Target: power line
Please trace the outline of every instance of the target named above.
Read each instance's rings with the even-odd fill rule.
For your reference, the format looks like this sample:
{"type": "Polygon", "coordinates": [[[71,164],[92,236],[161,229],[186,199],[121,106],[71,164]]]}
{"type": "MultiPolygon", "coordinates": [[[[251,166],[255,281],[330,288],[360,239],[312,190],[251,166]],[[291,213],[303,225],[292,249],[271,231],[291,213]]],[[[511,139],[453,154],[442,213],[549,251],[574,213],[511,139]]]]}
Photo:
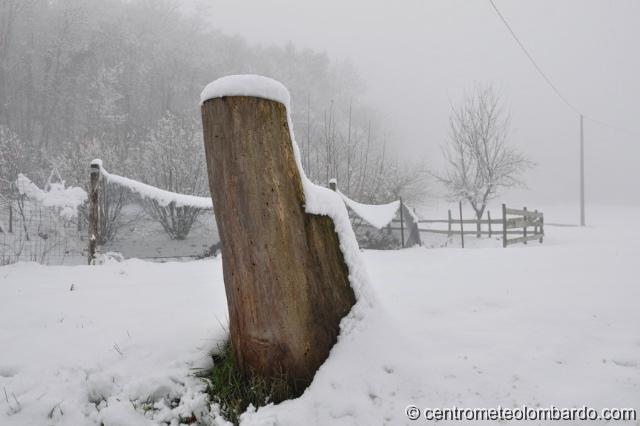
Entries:
{"type": "Polygon", "coordinates": [[[498,16],[510,33],[516,42],[539,73],[548,85],[567,106],[579,115],[584,116],[584,118],[594,123],[637,137],[639,137],[636,132],[630,131],[621,127],[612,125],[606,122],[591,117],[584,114],[565,97],[553,83],[549,77],[543,71],[518,37],[504,16],[497,7],[493,0],[488,0],[498,16]]]}
{"type": "Polygon", "coordinates": [[[619,132],[624,133],[637,138],[640,138],[639,134],[621,127],[615,126],[602,121],[591,117],[586,115],[583,115],[585,119],[602,126],[607,127],[611,129],[616,130],[619,132]]]}
{"type": "Polygon", "coordinates": [[[581,114],[579,110],[565,98],[562,94],[543,71],[529,52],[524,45],[517,36],[505,18],[495,4],[493,0],[489,0],[493,8],[512,36],[517,43],[534,66],[539,73],[552,89],[564,103],[576,112],[576,113],[581,114]]]}

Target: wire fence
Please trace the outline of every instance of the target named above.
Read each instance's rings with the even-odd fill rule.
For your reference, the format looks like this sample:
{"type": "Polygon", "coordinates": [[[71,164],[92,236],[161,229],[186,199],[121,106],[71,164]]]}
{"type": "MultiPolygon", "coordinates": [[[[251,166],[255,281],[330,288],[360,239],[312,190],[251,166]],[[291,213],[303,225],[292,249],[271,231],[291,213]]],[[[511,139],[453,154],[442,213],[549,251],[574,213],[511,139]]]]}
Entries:
{"type": "MultiPolygon", "coordinates": [[[[92,164],[91,190],[86,201],[78,206],[76,215],[61,215],[59,208],[49,207],[25,195],[0,198],[0,266],[25,261],[57,265],[101,262],[109,258],[119,259],[138,258],[159,261],[198,259],[217,255],[221,247],[210,198],[171,192],[104,171],[101,163],[92,164]]],[[[335,180],[328,186],[341,195],[348,209],[354,231],[361,247],[373,249],[395,249],[423,244],[421,234],[444,234],[448,239],[459,237],[464,248],[464,235],[497,237],[503,239],[503,246],[535,240],[542,242],[544,235],[544,218],[542,212],[510,209],[503,205],[502,218],[492,219],[489,212],[484,220],[463,219],[460,205],[460,217],[455,218],[449,210],[447,219],[421,219],[401,199],[385,205],[366,205],[351,200],[338,191],[335,180]]]]}
{"type": "Polygon", "coordinates": [[[54,208],[43,206],[25,197],[14,199],[1,199],[0,204],[0,265],[4,265],[24,261],[31,261],[46,264],[74,264],[86,256],[86,237],[79,229],[77,220],[67,220],[61,217],[54,208]]]}

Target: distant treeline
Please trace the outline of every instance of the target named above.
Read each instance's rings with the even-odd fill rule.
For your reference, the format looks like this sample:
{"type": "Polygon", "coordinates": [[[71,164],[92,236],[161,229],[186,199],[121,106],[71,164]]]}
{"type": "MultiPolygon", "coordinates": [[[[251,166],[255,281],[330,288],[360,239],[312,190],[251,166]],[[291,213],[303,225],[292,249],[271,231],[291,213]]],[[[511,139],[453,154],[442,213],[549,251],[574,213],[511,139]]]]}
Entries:
{"type": "Polygon", "coordinates": [[[365,86],[356,72],[349,64],[331,62],[326,54],[295,48],[291,43],[281,47],[251,45],[241,38],[229,36],[210,28],[202,16],[185,16],[174,1],[77,0],[1,0],[0,5],[0,194],[9,194],[17,172],[25,173],[40,185],[55,166],[68,184],[86,186],[88,162],[93,158],[101,157],[109,169],[172,190],[203,194],[207,192],[199,114],[199,93],[207,83],[223,75],[238,73],[255,73],[270,76],[283,82],[292,93],[294,127],[307,174],[315,181],[326,185],[329,178],[337,178],[342,191],[365,202],[385,201],[403,195],[407,198],[421,198],[424,194],[424,175],[421,166],[401,164],[393,153],[393,126],[362,102],[365,86]]]}

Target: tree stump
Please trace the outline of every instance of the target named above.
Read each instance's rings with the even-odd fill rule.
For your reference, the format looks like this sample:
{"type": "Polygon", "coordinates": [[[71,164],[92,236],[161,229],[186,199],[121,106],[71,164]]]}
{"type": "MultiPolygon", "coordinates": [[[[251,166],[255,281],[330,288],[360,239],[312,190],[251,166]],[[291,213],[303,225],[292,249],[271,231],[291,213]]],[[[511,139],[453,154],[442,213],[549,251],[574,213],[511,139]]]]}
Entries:
{"type": "Polygon", "coordinates": [[[236,363],[244,374],[270,378],[283,375],[297,387],[308,385],[320,365],[326,360],[339,332],[339,323],[356,302],[333,222],[330,217],[307,214],[304,209],[305,200],[300,174],[295,162],[285,106],[279,102],[248,96],[227,96],[208,100],[201,105],[206,157],[211,194],[222,247],[223,272],[230,320],[230,339],[236,363]]]}

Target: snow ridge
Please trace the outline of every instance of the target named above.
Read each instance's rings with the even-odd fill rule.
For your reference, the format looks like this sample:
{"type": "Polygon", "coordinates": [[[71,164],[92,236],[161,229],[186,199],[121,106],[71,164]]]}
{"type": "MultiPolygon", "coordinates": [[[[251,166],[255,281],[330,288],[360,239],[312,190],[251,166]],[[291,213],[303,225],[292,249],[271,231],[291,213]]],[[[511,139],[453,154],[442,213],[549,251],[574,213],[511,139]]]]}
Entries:
{"type": "Polygon", "coordinates": [[[95,159],[90,163],[99,167],[101,175],[106,178],[108,182],[114,183],[127,188],[132,191],[137,193],[143,197],[157,201],[161,206],[165,207],[171,203],[175,203],[176,206],[188,206],[203,209],[213,209],[212,199],[208,197],[202,197],[177,193],[165,190],[125,177],[110,173],[105,170],[100,159],[95,159]]]}

